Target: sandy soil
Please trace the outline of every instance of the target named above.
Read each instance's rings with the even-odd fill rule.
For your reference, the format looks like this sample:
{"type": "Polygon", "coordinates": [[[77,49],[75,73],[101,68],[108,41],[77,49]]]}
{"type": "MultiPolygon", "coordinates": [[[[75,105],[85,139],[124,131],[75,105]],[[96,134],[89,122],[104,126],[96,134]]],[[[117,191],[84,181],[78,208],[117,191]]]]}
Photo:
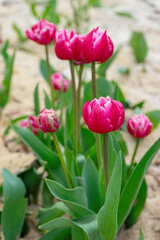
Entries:
{"type": "MultiPolygon", "coordinates": [[[[115,49],[122,45],[121,51],[116,59],[108,71],[108,78],[117,81],[121,87],[126,97],[134,103],[145,99],[144,111],[160,109],[160,95],[159,91],[160,87],[160,30],[159,26],[160,22],[160,1],[150,0],[143,1],[137,0],[130,1],[124,0],[121,1],[103,0],[104,8],[90,9],[90,24],[87,23],[82,29],[87,28],[89,30],[99,25],[103,29],[107,28],[109,34],[115,44],[115,49]],[[136,30],[143,31],[146,36],[149,50],[145,64],[137,64],[128,43],[131,34],[131,30],[136,30]],[[134,15],[133,19],[117,16],[115,11],[127,11],[134,15]],[[117,71],[119,67],[126,67],[130,67],[130,74],[126,76],[121,76],[117,71]],[[145,65],[146,72],[142,71],[145,65]],[[114,3],[115,7],[111,7],[114,3]]],[[[44,50],[42,46],[39,46],[29,40],[24,46],[36,52],[36,54],[29,54],[19,50],[16,55],[12,82],[11,97],[9,102],[3,111],[0,126],[0,184],[2,181],[1,173],[3,166],[16,173],[21,171],[31,164],[35,159],[33,154],[25,152],[23,147],[20,147],[13,143],[9,143],[7,148],[2,138],[4,130],[8,123],[9,119],[26,114],[32,114],[33,110],[33,92],[36,84],[40,83],[41,108],[43,105],[43,89],[49,92],[45,83],[39,71],[39,60],[44,57],[44,50]]],[[[134,240],[138,239],[139,229],[142,228],[144,234],[145,240],[160,240],[160,169],[160,154],[158,154],[150,167],[146,177],[148,185],[148,196],[145,207],[140,217],[134,226],[129,230],[122,229],[118,236],[117,240],[134,240]]],[[[8,38],[13,47],[17,43],[17,39],[15,34],[12,29],[13,22],[16,22],[21,28],[25,29],[35,22],[26,3],[22,0],[7,0],[9,1],[0,0],[0,38],[3,43],[8,38]]],[[[141,142],[141,151],[138,152],[136,160],[140,159],[146,151],[159,136],[159,128],[141,142]]],[[[69,78],[68,67],[68,63],[58,60],[54,55],[54,50],[52,46],[50,50],[51,62],[56,69],[64,72],[69,78]]],[[[69,0],[59,0],[58,10],[62,13],[71,14],[71,10],[69,6],[69,0]]],[[[135,142],[132,137],[125,133],[124,137],[127,141],[129,152],[132,154],[135,142]]],[[[38,234],[34,230],[24,239],[38,239],[38,234]]],[[[0,81],[2,80],[3,72],[3,65],[1,57],[0,59],[0,81]]],[[[7,141],[15,136],[14,132],[8,136],[7,141]]],[[[131,155],[129,155],[126,161],[130,160],[131,155]]],[[[126,113],[130,116],[130,111],[126,113]]],[[[12,53],[13,48],[9,49],[12,53]]]]}

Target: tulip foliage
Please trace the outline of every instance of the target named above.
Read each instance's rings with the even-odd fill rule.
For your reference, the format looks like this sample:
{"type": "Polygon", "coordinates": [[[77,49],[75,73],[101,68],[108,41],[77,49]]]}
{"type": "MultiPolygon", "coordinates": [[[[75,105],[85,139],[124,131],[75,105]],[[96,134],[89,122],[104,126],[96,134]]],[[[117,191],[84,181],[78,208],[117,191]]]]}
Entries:
{"type": "MultiPolygon", "coordinates": [[[[40,67],[42,74],[47,82],[50,89],[50,96],[44,91],[45,109],[40,111],[40,100],[37,85],[34,93],[35,113],[21,122],[21,127],[13,124],[16,120],[11,122],[12,128],[26,145],[31,149],[38,159],[37,164],[43,167],[46,178],[42,179],[33,168],[20,176],[26,186],[27,194],[32,196],[36,202],[39,191],[42,195],[42,201],[38,216],[39,220],[38,227],[42,234],[40,239],[51,240],[57,239],[62,240],[68,239],[77,240],[115,240],[119,230],[124,224],[128,228],[132,226],[139,216],[144,206],[147,193],[147,186],[145,180],[145,175],[153,159],[160,148],[160,138],[155,142],[137,164],[134,158],[140,144],[140,138],[146,137],[151,131],[154,121],[153,115],[148,113],[148,117],[143,114],[133,116],[127,120],[125,113],[125,108],[136,109],[125,98],[119,86],[113,81],[108,81],[105,77],[105,72],[118,52],[113,53],[113,42],[106,32],[100,32],[98,27],[86,35],[78,35],[73,29],[70,33],[65,29],[55,32],[56,27],[43,19],[38,24],[34,25],[31,30],[26,31],[28,37],[46,49],[46,59],[41,62],[40,67]],[[71,85],[68,78],[51,67],[49,63],[49,54],[54,54],[49,51],[48,44],[55,39],[55,54],[60,59],[69,61],[71,77],[71,85]],[[136,140],[135,148],[130,165],[126,164],[125,158],[128,153],[127,145],[123,138],[123,131],[127,130],[136,140]],[[83,69],[91,62],[91,75],[92,81],[84,82],[83,69]],[[96,63],[100,65],[96,71],[96,63]],[[31,184],[28,179],[34,179],[31,184]]],[[[139,239],[143,239],[142,231],[139,239]]],[[[4,220],[1,225],[5,225],[4,220]]]]}

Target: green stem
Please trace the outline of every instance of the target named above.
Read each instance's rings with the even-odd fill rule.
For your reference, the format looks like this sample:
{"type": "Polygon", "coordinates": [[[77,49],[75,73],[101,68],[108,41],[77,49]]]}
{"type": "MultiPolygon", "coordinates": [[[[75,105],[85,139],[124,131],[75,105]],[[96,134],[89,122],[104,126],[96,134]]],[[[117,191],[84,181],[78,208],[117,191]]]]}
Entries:
{"type": "Polygon", "coordinates": [[[81,106],[80,108],[81,93],[82,78],[82,74],[84,67],[83,63],[81,66],[80,64],[79,75],[78,73],[79,77],[78,91],[77,94],[77,108],[78,112],[77,116],[78,114],[78,120],[77,118],[78,124],[78,148],[80,144],[80,114],[81,106]]]}
{"type": "Polygon", "coordinates": [[[138,139],[137,137],[136,142],[135,149],[134,150],[131,161],[130,167],[128,172],[128,176],[129,176],[132,170],[134,163],[135,158],[138,148],[140,141],[139,137],[138,139]]]}
{"type": "Polygon", "coordinates": [[[48,45],[45,45],[46,58],[47,68],[48,76],[50,87],[51,92],[52,106],[54,109],[54,92],[51,76],[50,67],[49,60],[48,45]]]}
{"type": "MultiPolygon", "coordinates": [[[[95,66],[95,62],[93,62],[91,63],[92,75],[92,92],[93,98],[96,98],[97,97],[96,84],[96,75],[95,66]]],[[[97,149],[97,155],[98,169],[100,169],[101,163],[101,148],[100,139],[100,135],[96,134],[95,134],[97,149]]]]}
{"type": "Polygon", "coordinates": [[[73,187],[71,179],[66,165],[61,151],[57,138],[55,134],[56,133],[51,133],[56,149],[59,156],[62,167],[64,171],[64,173],[66,177],[68,184],[69,188],[71,188],[72,190],[73,187]]]}
{"type": "Polygon", "coordinates": [[[106,190],[109,182],[110,177],[109,170],[109,165],[108,150],[108,133],[104,133],[103,136],[103,156],[104,172],[105,184],[105,188],[106,190]]]}
{"type": "Polygon", "coordinates": [[[78,137],[78,120],[77,122],[78,116],[77,101],[76,87],[75,78],[74,66],[73,61],[70,61],[70,68],[72,80],[72,84],[73,98],[73,104],[74,110],[73,108],[74,114],[74,145],[75,155],[77,155],[77,151],[78,137]]]}

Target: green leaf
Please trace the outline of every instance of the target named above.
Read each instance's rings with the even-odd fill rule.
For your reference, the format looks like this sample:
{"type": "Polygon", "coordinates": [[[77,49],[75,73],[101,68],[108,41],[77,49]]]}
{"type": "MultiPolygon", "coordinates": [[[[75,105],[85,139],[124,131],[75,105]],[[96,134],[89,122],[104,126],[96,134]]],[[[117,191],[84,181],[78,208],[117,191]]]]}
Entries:
{"type": "Polygon", "coordinates": [[[42,173],[38,172],[34,166],[32,166],[32,167],[25,171],[19,175],[23,181],[25,185],[27,192],[27,196],[33,196],[34,203],[37,203],[38,198],[38,194],[40,185],[42,178],[42,173]]]}
{"type": "Polygon", "coordinates": [[[16,118],[12,119],[7,127],[4,132],[4,135],[7,135],[8,134],[12,124],[13,124],[21,120],[28,118],[28,115],[26,115],[16,118]]]}
{"type": "Polygon", "coordinates": [[[72,235],[71,239],[74,240],[86,240],[86,237],[84,232],[80,227],[74,226],[71,228],[71,237],[72,235]]]}
{"type": "Polygon", "coordinates": [[[137,197],[134,205],[129,215],[126,220],[125,224],[126,228],[130,228],[135,222],[139,216],[144,207],[147,195],[147,187],[145,179],[144,180],[142,184],[137,197]]]}
{"type": "Polygon", "coordinates": [[[45,106],[48,110],[49,109],[52,107],[51,101],[48,95],[44,89],[45,99],[45,106]]]}
{"type": "Polygon", "coordinates": [[[143,181],[144,177],[145,174],[152,160],[160,148],[160,139],[158,139],[151,147],[146,153],[137,165],[130,176],[122,192],[119,204],[118,215],[118,226],[120,230],[120,228],[126,219],[130,212],[134,204],[139,191],[143,181]]]}
{"type": "Polygon", "coordinates": [[[141,228],[140,231],[139,240],[144,240],[144,238],[141,228]]]}
{"type": "Polygon", "coordinates": [[[108,185],[107,190],[105,202],[104,206],[101,209],[98,214],[98,222],[99,230],[103,240],[114,240],[116,236],[118,228],[117,219],[117,215],[119,202],[121,186],[122,170],[122,164],[121,153],[119,152],[111,178],[108,185]]]}
{"type": "Polygon", "coordinates": [[[123,140],[123,136],[120,131],[114,131],[113,133],[112,131],[112,136],[115,138],[119,145],[121,150],[124,155],[124,156],[128,155],[128,151],[126,143],[124,139],[123,140]]]}
{"type": "Polygon", "coordinates": [[[114,167],[117,157],[117,153],[115,147],[114,148],[113,138],[111,134],[109,132],[108,137],[108,152],[109,164],[110,172],[110,176],[111,178],[114,167]]]}
{"type": "Polygon", "coordinates": [[[147,112],[145,115],[150,119],[150,120],[153,124],[153,126],[152,130],[156,129],[158,126],[160,122],[160,111],[158,110],[154,111],[147,112]]]}
{"type": "Polygon", "coordinates": [[[41,187],[42,197],[43,207],[50,207],[53,203],[53,196],[50,192],[45,182],[46,181],[42,181],[41,183],[41,187]]]}
{"type": "Polygon", "coordinates": [[[84,232],[86,237],[86,240],[101,240],[98,229],[97,219],[97,215],[93,215],[89,216],[86,216],[81,218],[73,219],[73,220],[66,218],[62,217],[60,218],[56,218],[56,219],[49,222],[41,226],[40,225],[40,229],[57,229],[65,227],[72,227],[76,226],[81,228],[84,232]]]}
{"type": "Polygon", "coordinates": [[[3,188],[4,194],[4,206],[2,214],[2,229],[5,240],[15,240],[19,239],[22,229],[24,221],[26,209],[27,209],[27,199],[24,198],[25,194],[25,187],[21,179],[4,168],[2,173],[4,180],[3,188]]]}
{"type": "Polygon", "coordinates": [[[35,115],[38,115],[40,112],[39,99],[39,91],[38,93],[39,89],[39,85],[38,82],[35,88],[34,95],[34,103],[35,111],[35,115]]]}
{"type": "Polygon", "coordinates": [[[115,51],[109,60],[99,65],[99,66],[96,72],[99,76],[101,76],[105,77],[105,74],[107,70],[113,61],[116,57],[120,50],[120,48],[116,51],[115,51]]]}
{"type": "Polygon", "coordinates": [[[92,146],[93,146],[95,142],[95,138],[92,132],[86,128],[83,128],[82,126],[81,131],[81,135],[82,151],[84,155],[92,146]]]}
{"type": "MultiPolygon", "coordinates": [[[[50,81],[48,77],[47,65],[46,60],[41,60],[40,63],[40,71],[42,75],[47,82],[49,85],[50,83],[50,81]]],[[[54,75],[55,71],[51,65],[50,66],[50,71],[52,75],[53,73],[54,75]]]]}
{"type": "Polygon", "coordinates": [[[81,187],[77,187],[73,189],[68,189],[64,187],[58,183],[54,181],[47,179],[46,178],[46,182],[48,187],[51,192],[55,197],[60,199],[61,200],[65,200],[73,202],[86,207],[87,205],[87,198],[84,189],[81,187]]]}
{"type": "Polygon", "coordinates": [[[99,184],[98,173],[97,169],[92,161],[88,158],[85,162],[83,169],[82,175],[84,180],[87,197],[88,201],[88,205],[89,209],[90,209],[97,213],[99,211],[100,207],[100,197],[99,184]]]}
{"type": "Polygon", "coordinates": [[[14,130],[26,145],[31,148],[36,155],[42,160],[43,160],[46,168],[48,170],[50,169],[50,174],[52,173],[56,180],[66,186],[67,186],[66,180],[64,174],[64,173],[60,164],[59,158],[58,158],[57,154],[52,151],[41,142],[30,130],[26,129],[13,125],[12,126],[13,130],[14,130]],[[49,169],[48,168],[49,166],[49,169]]]}
{"type": "Polygon", "coordinates": [[[19,27],[16,23],[13,23],[13,28],[17,35],[20,42],[25,42],[27,39],[26,35],[22,33],[21,29],[19,27]]]}
{"type": "Polygon", "coordinates": [[[39,239],[40,240],[68,240],[71,238],[69,238],[71,230],[70,232],[70,228],[62,228],[60,229],[54,229],[48,232],[39,239]]]}
{"type": "Polygon", "coordinates": [[[47,3],[47,4],[42,14],[41,18],[44,19],[48,20],[50,22],[54,22],[52,23],[58,24],[59,22],[59,16],[56,12],[56,7],[57,1],[55,0],[51,0],[45,3],[47,3]]]}
{"type": "Polygon", "coordinates": [[[133,31],[132,34],[130,41],[130,45],[132,48],[134,54],[136,58],[137,62],[144,62],[145,59],[147,55],[148,49],[148,48],[145,37],[143,33],[144,32],[137,32],[133,31]]]}

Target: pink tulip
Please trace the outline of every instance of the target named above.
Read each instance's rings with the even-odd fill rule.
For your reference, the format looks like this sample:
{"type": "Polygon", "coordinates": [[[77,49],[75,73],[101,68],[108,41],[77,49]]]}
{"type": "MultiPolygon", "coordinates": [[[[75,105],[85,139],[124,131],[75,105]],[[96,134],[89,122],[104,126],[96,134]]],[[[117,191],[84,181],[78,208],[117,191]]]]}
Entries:
{"type": "Polygon", "coordinates": [[[82,52],[82,44],[85,37],[84,35],[77,35],[75,31],[73,29],[69,34],[66,29],[61,29],[61,30],[56,32],[56,39],[55,50],[57,57],[63,60],[74,60],[75,64],[81,64],[83,63],[82,52]]]}
{"type": "Polygon", "coordinates": [[[127,122],[127,128],[128,132],[136,138],[143,138],[145,137],[151,132],[153,125],[147,116],[146,116],[142,113],[138,115],[136,115],[136,114],[129,118],[127,122]]]}
{"type": "Polygon", "coordinates": [[[99,32],[99,27],[96,27],[98,28],[92,30],[85,38],[83,42],[82,53],[83,57],[86,62],[95,62],[102,63],[106,61],[111,57],[113,53],[114,47],[112,40],[110,38],[106,33],[106,31],[102,32],[99,32]]]}
{"type": "Polygon", "coordinates": [[[66,79],[64,79],[62,75],[60,73],[56,72],[57,73],[54,73],[51,77],[54,89],[58,90],[59,91],[63,90],[63,92],[66,92],[68,89],[70,85],[70,81],[66,79]]]}
{"type": "Polygon", "coordinates": [[[39,122],[39,126],[41,130],[45,133],[50,132],[56,132],[58,129],[61,122],[60,118],[56,114],[54,109],[52,108],[50,109],[43,109],[40,113],[38,118],[39,122]]]}
{"type": "Polygon", "coordinates": [[[38,122],[38,118],[35,116],[29,116],[29,119],[25,119],[21,122],[20,126],[21,124],[21,127],[28,129],[29,129],[30,125],[31,127],[32,131],[35,135],[37,135],[39,131],[38,122]],[[29,123],[30,120],[30,124],[29,123]]]}
{"type": "Polygon", "coordinates": [[[84,104],[82,112],[84,120],[90,130],[96,133],[105,133],[114,131],[120,128],[124,122],[125,118],[125,113],[124,109],[123,104],[117,101],[115,101],[111,98],[108,95],[106,98],[102,97],[101,96],[99,100],[95,99],[94,99],[90,102],[88,101],[84,104]]]}
{"type": "Polygon", "coordinates": [[[56,27],[55,25],[43,19],[41,19],[37,24],[33,25],[31,29],[27,29],[26,32],[26,36],[27,34],[28,38],[42,45],[46,45],[50,43],[55,39],[56,27]]]}

